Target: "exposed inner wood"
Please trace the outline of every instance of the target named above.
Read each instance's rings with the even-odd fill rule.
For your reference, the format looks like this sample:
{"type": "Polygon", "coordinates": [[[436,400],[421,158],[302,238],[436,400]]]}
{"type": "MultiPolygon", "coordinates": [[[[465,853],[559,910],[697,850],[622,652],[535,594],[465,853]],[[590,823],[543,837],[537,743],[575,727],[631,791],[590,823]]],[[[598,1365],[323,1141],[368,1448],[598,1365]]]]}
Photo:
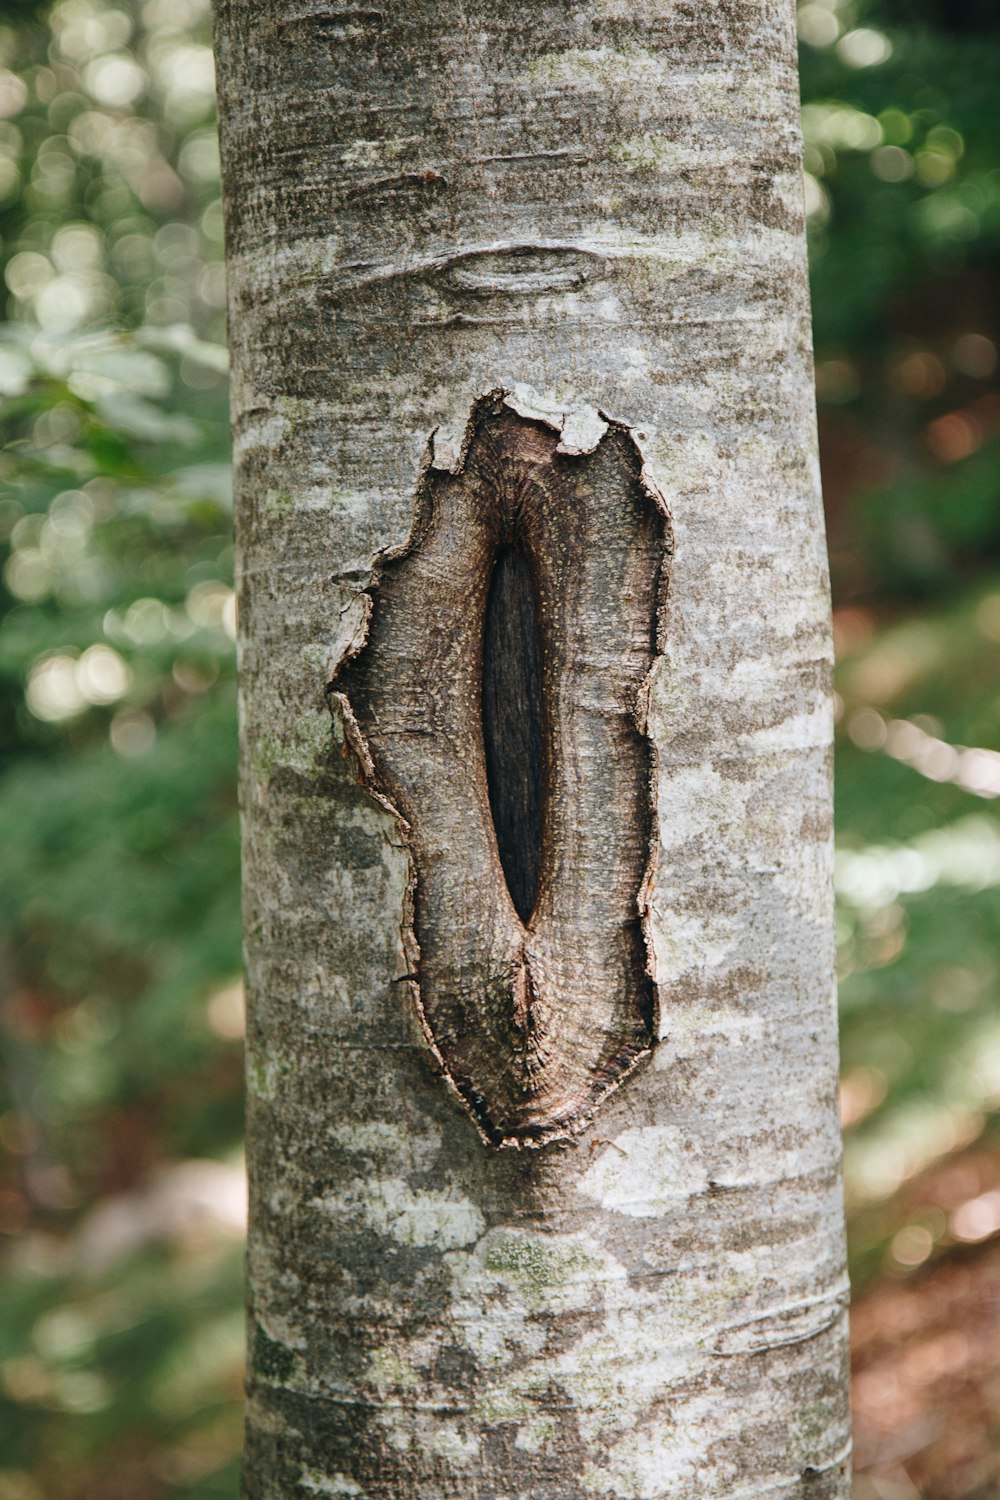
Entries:
{"type": "Polygon", "coordinates": [[[640,458],[627,429],[612,425],[593,453],[580,457],[557,453],[558,435],[487,397],[478,404],[462,473],[430,471],[421,488],[414,532],[404,553],[387,561],[372,588],[374,604],[367,644],[342,670],[336,683],[364,741],[374,788],[404,820],[414,865],[414,998],[424,1029],[455,1090],[491,1142],[531,1144],[571,1133],[651,1048],[655,1008],[640,907],[651,829],[651,752],[641,727],[640,697],[655,654],[665,520],[642,485],[640,458]]]}
{"type": "Polygon", "coordinates": [[[537,610],[530,560],[526,554],[507,543],[497,554],[487,599],[483,645],[482,714],[487,784],[500,861],[516,912],[527,924],[537,899],[543,832],[543,770],[542,691],[537,610]]]}

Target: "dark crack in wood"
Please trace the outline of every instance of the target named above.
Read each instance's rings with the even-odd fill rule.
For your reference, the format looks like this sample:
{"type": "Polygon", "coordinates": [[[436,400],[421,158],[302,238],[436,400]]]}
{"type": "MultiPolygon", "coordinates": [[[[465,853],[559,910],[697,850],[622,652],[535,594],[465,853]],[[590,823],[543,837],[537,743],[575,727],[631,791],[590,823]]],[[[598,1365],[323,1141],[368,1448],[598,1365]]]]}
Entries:
{"type": "Polygon", "coordinates": [[[542,842],[543,755],[541,677],[537,609],[530,562],[526,554],[509,544],[501,547],[494,564],[485,614],[482,677],[482,718],[488,793],[499,856],[513,904],[522,921],[528,924],[537,899],[542,842]]]}
{"type": "Polygon", "coordinates": [[[647,682],[657,652],[664,561],[670,540],[663,508],[644,483],[640,456],[628,427],[613,422],[592,453],[559,453],[559,433],[511,411],[498,391],[475,404],[461,472],[426,471],[420,486],[413,534],[404,550],[385,559],[372,585],[367,636],[334,680],[350,742],[376,798],[396,814],[413,862],[412,928],[405,937],[410,990],[426,1037],[451,1086],[488,1142],[535,1146],[572,1135],[652,1049],[657,1009],[645,931],[654,770],[642,714],[647,682]]]}

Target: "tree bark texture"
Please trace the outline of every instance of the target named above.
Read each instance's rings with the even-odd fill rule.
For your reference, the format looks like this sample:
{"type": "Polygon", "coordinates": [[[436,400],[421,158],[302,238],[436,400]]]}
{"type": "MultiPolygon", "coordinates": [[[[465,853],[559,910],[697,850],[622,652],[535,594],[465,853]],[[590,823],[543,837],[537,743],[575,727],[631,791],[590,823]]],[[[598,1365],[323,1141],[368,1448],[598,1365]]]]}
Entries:
{"type": "Polygon", "coordinates": [[[229,265],[242,657],[249,1108],[251,1357],[245,1487],[252,1500],[338,1495],[390,1500],[664,1500],[847,1496],[848,1439],[831,896],[829,607],[816,460],[792,0],[384,1],[373,8],[217,0],[216,23],[229,265]]]}

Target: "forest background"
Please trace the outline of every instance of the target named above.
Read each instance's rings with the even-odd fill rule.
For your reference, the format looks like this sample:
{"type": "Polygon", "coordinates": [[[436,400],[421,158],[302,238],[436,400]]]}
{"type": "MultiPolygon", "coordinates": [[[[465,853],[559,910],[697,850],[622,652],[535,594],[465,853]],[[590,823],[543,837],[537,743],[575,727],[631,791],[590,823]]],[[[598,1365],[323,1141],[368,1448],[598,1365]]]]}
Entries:
{"type": "MultiPolygon", "coordinates": [[[[0,252],[7,308],[0,330],[0,844],[0,1257],[0,1500],[236,1500],[242,1349],[241,993],[232,578],[222,237],[208,0],[59,0],[46,7],[6,0],[0,32],[0,252]]],[[[799,10],[818,397],[838,646],[838,917],[847,1185],[853,1279],[858,1500],[968,1500],[1000,1494],[1000,331],[1000,21],[990,0],[808,0],[799,10]]],[[[653,140],[622,170],[661,172],[653,140]]]]}

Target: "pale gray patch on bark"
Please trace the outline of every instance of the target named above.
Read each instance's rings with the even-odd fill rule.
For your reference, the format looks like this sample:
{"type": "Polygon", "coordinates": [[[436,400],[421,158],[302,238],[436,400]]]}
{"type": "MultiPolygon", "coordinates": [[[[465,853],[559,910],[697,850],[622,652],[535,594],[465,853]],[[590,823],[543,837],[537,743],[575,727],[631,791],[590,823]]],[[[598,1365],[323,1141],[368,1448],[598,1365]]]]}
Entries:
{"type": "Polygon", "coordinates": [[[831,937],[829,610],[814,431],[791,0],[616,0],[313,7],[276,0],[219,0],[216,14],[228,243],[242,639],[252,1325],[246,1488],[253,1500],[347,1494],[377,1500],[692,1500],[696,1497],[843,1497],[848,1493],[844,1273],[831,937]],[[648,725],[658,764],[656,870],[646,895],[662,1034],[651,1061],[607,1101],[575,1144],[511,1153],[488,1148],[437,1077],[401,981],[412,867],[395,818],[362,783],[324,700],[333,666],[366,631],[364,596],[381,553],[406,543],[429,434],[440,466],[455,469],[472,403],[497,387],[517,391],[527,417],[558,422],[566,453],[593,452],[608,416],[629,426],[671,514],[675,545],[662,656],[650,686],[648,725]]]}

